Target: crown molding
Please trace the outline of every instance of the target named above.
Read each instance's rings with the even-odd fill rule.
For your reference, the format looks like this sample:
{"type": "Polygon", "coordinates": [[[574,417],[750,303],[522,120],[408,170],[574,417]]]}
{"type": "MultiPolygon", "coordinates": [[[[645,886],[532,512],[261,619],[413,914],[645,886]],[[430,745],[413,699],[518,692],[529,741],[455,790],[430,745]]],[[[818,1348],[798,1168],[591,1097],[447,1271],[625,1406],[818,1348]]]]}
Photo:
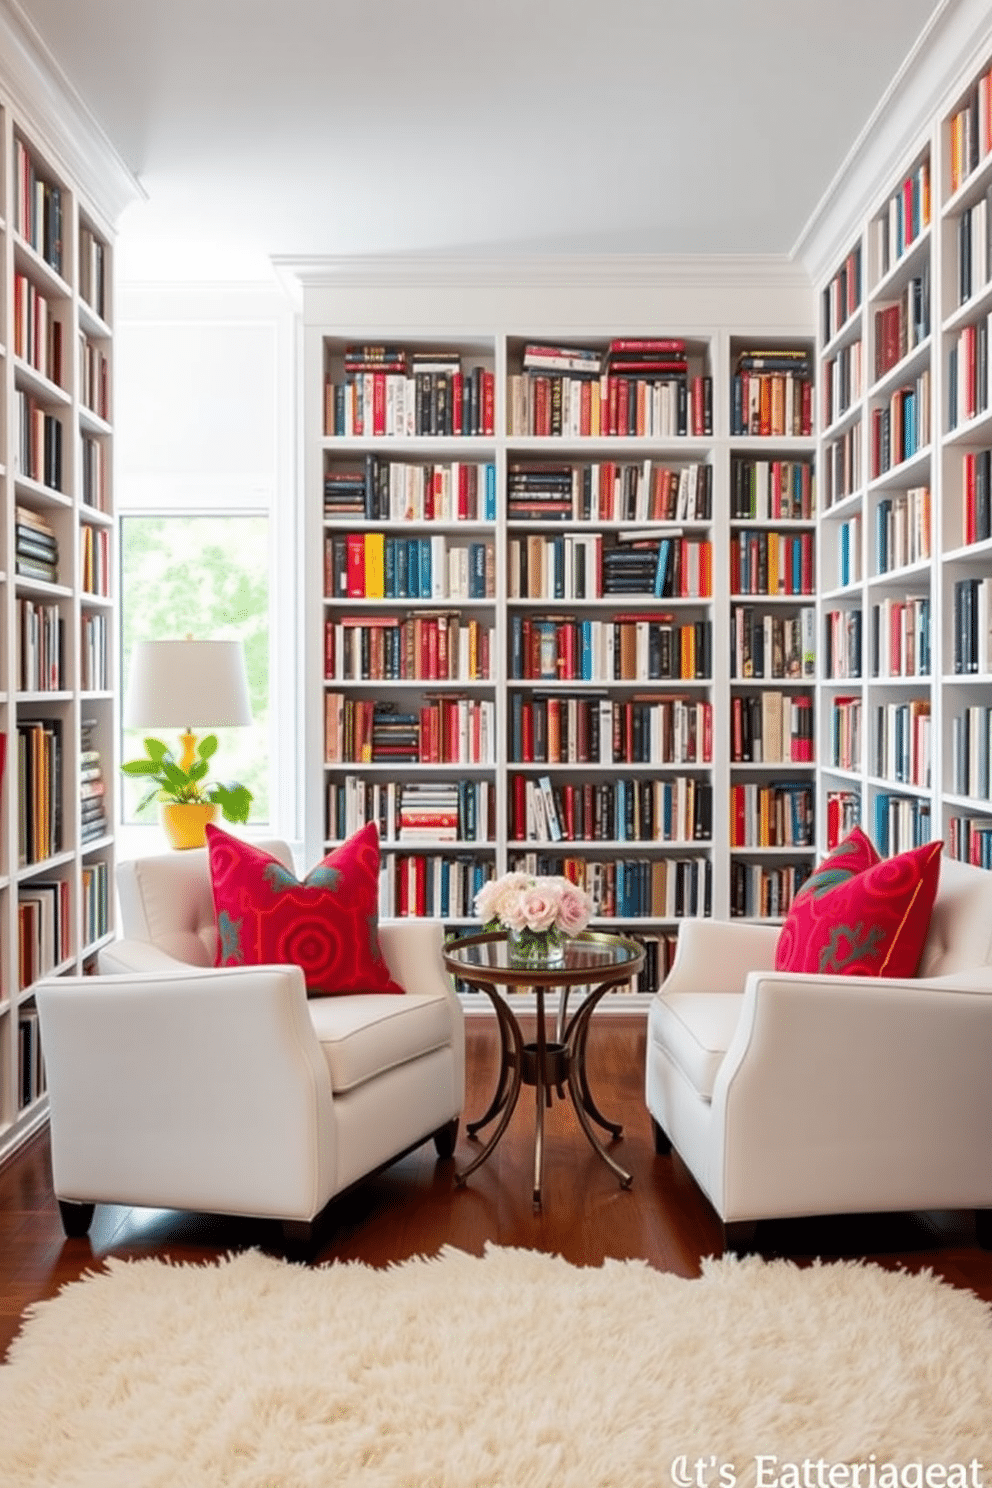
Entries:
{"type": "Polygon", "coordinates": [[[60,166],[76,187],[112,228],[126,205],[145,197],[145,192],[16,0],[0,0],[0,83],[7,94],[18,121],[43,151],[54,156],[52,166],[60,166]]]}
{"type": "Polygon", "coordinates": [[[443,256],[413,255],[387,256],[281,256],[272,259],[276,273],[296,280],[303,288],[410,287],[469,287],[510,288],[551,286],[580,289],[625,286],[745,289],[768,286],[810,288],[806,267],[785,255],[692,255],[686,256],[644,255],[443,256]]]}
{"type": "Polygon", "coordinates": [[[864,220],[878,208],[899,173],[910,166],[913,157],[932,136],[934,122],[944,115],[966,85],[974,69],[977,54],[992,47],[992,11],[987,0],[942,0],[829,184],[794,245],[791,255],[804,265],[814,284],[819,284],[849,250],[864,220]]]}

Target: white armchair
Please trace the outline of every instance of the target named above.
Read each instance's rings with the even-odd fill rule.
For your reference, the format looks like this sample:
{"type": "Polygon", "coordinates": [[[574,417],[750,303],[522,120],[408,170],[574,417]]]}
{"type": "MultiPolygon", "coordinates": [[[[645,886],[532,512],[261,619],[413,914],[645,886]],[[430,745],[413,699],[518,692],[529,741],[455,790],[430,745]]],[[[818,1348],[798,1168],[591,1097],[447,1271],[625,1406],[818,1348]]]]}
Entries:
{"type": "MultiPolygon", "coordinates": [[[[50,978],[38,986],[36,995],[48,1076],[54,1184],[67,1234],[85,1234],[98,1201],[280,1219],[288,1243],[307,1243],[313,1222],[335,1194],[431,1137],[443,1158],[453,1153],[464,1092],[464,1029],[462,1008],[441,960],[441,922],[415,919],[382,923],[379,940],[391,974],[407,993],[309,998],[298,967],[214,968],[216,933],[206,848],[122,863],[117,875],[124,936],[100,952],[100,976],[50,978]]],[[[261,844],[288,867],[293,865],[285,843],[261,844]]]]}
{"type": "Polygon", "coordinates": [[[660,1155],[675,1148],[723,1222],[727,1247],[746,1247],[759,1218],[928,1209],[975,1209],[981,1244],[992,1240],[992,874],[946,858],[917,978],[904,980],[785,973],[773,970],[778,928],[749,922],[682,921],[673,969],[649,1008],[645,1095],[660,1155]]]}

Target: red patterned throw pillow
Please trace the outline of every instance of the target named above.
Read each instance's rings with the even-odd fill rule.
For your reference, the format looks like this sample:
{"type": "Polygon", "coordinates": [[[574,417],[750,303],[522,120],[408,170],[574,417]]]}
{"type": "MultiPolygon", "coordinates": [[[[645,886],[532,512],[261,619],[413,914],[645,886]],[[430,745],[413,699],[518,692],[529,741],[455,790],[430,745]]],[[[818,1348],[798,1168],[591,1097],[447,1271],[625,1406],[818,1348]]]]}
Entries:
{"type": "Polygon", "coordinates": [[[404,993],[390,975],[378,939],[379,844],[376,823],[370,823],[324,858],[301,882],[272,855],[212,825],[206,828],[213,895],[219,938],[215,965],[297,964],[303,970],[309,996],[360,993],[404,993]]]}
{"type": "Polygon", "coordinates": [[[818,867],[796,895],[776,945],[775,969],[797,972],[886,977],[914,977],[926,938],[938,883],[942,842],[932,842],[889,859],[880,860],[868,838],[857,829],[818,867]]]}

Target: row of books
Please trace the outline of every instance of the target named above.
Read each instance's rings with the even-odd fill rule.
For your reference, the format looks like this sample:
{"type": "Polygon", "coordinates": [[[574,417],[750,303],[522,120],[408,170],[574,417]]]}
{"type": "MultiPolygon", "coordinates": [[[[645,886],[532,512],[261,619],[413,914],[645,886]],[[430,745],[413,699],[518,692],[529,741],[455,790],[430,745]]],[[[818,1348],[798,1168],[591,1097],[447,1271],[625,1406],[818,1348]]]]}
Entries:
{"type": "Polygon", "coordinates": [[[856,423],[825,445],[823,453],[823,494],[825,507],[827,511],[838,502],[859,489],[862,483],[862,433],[860,424],[856,423]]]}
{"type": "Polygon", "coordinates": [[[510,598],[574,600],[624,594],[650,595],[659,598],[704,598],[712,595],[712,542],[708,539],[674,536],[646,527],[603,534],[547,536],[536,534],[510,539],[508,558],[508,593],[510,598]]]}
{"type": "Polygon", "coordinates": [[[51,382],[59,386],[63,386],[63,322],[47,297],[26,274],[15,270],[14,278],[13,321],[15,355],[51,382]]]}
{"type": "Polygon", "coordinates": [[[434,917],[454,920],[475,918],[474,900],[483,884],[494,876],[491,860],[464,854],[389,853],[383,856],[380,869],[379,888],[379,913],[382,918],[407,917],[434,917]]]}
{"type": "Polygon", "coordinates": [[[515,692],[510,695],[510,760],[515,763],[580,764],[708,764],[712,759],[712,704],[708,701],[676,696],[649,696],[617,701],[602,694],[549,694],[535,691],[528,699],[515,692]]]}
{"type": "Polygon", "coordinates": [[[688,680],[709,678],[712,673],[712,622],[707,619],[676,623],[672,612],[646,612],[638,614],[618,614],[607,620],[577,619],[569,616],[509,615],[509,673],[511,680],[608,681],[688,680]]]}
{"type": "Polygon", "coordinates": [[[110,419],[110,362],[105,349],[80,330],[78,346],[79,372],[79,395],[82,405],[103,420],[110,419]]]}
{"type": "Polygon", "coordinates": [[[371,820],[377,823],[381,843],[385,848],[392,844],[448,841],[490,843],[495,836],[494,787],[488,780],[405,782],[371,780],[350,774],[343,779],[329,782],[327,796],[327,835],[342,842],[371,820]]]}
{"type": "Polygon", "coordinates": [[[730,515],[732,519],[755,520],[810,520],[815,516],[816,504],[814,468],[812,460],[764,460],[734,456],[731,465],[730,515]]]}
{"type": "Polygon", "coordinates": [[[45,975],[55,970],[72,955],[72,940],[70,906],[70,886],[67,879],[43,880],[38,879],[18,890],[18,961],[20,990],[24,991],[45,975]]]}
{"type": "Polygon", "coordinates": [[[834,422],[843,416],[862,395],[864,390],[863,371],[862,342],[860,338],[841,348],[824,364],[821,397],[823,427],[828,430],[834,422]]]}
{"type": "Polygon", "coordinates": [[[108,462],[105,445],[101,437],[83,432],[80,441],[80,498],[83,504],[102,512],[107,512],[109,508],[108,462]]]}
{"type": "Polygon", "coordinates": [[[511,461],[507,476],[507,516],[512,521],[630,521],[643,522],[708,520],[712,513],[712,466],[698,462],[675,466],[645,460],[641,462],[606,461],[588,464],[511,461]]]}
{"type": "Polygon", "coordinates": [[[59,564],[59,546],[55,532],[49,521],[42,514],[22,505],[16,505],[15,510],[15,573],[19,576],[54,583],[58,582],[59,564]]]}
{"type": "Polygon", "coordinates": [[[962,523],[961,538],[964,546],[992,538],[992,450],[966,451],[962,457],[962,523]]]}
{"type": "Polygon", "coordinates": [[[823,677],[833,680],[844,680],[862,677],[862,610],[858,608],[833,609],[824,614],[823,677]]]}
{"type": "Polygon", "coordinates": [[[862,251],[860,241],[849,253],[823,291],[822,302],[823,342],[826,346],[861,306],[863,291],[862,251]]]}
{"type": "Polygon", "coordinates": [[[15,473],[58,491],[63,490],[63,426],[58,416],[47,411],[39,401],[19,388],[16,392],[16,440],[14,445],[15,473]]]}
{"type": "Polygon", "coordinates": [[[860,696],[837,695],[831,702],[830,717],[829,762],[833,767],[853,771],[860,770],[862,755],[862,701],[860,696]]]}
{"type": "Polygon", "coordinates": [[[862,544],[863,526],[861,513],[859,511],[837,526],[837,582],[842,587],[861,583],[863,576],[863,557],[862,544]]]}
{"type": "Polygon", "coordinates": [[[931,712],[929,699],[915,699],[906,702],[877,705],[875,710],[874,751],[873,772],[888,782],[929,788],[931,781],[931,712]]]}
{"type": "Polygon", "coordinates": [[[895,265],[930,226],[932,206],[929,157],[925,157],[904,179],[890,197],[881,212],[869,223],[870,282],[876,283],[886,276],[895,265]]]}
{"type": "Polygon", "coordinates": [[[80,527],[80,586],[86,593],[106,597],[110,596],[111,570],[111,529],[102,526],[96,527],[84,522],[80,527]]]}
{"type": "Polygon", "coordinates": [[[80,686],[82,691],[104,691],[110,688],[110,674],[108,656],[108,616],[102,611],[81,611],[80,616],[80,686]]]}
{"type": "Polygon", "coordinates": [[[109,825],[106,808],[106,784],[103,773],[102,757],[96,741],[96,719],[84,718],[81,723],[80,744],[80,837],[84,846],[107,834],[109,825]]]}
{"type": "Polygon", "coordinates": [[[956,237],[958,304],[963,305],[985,288],[992,278],[992,186],[979,200],[963,209],[958,219],[956,237]]]}
{"type": "Polygon", "coordinates": [[[649,841],[682,844],[712,839],[712,785],[707,781],[684,775],[666,779],[644,780],[622,778],[607,782],[554,782],[546,775],[535,778],[515,774],[510,777],[509,833],[511,840],[533,842],[608,841],[649,841]]]}
{"type": "Polygon", "coordinates": [[[60,691],[64,684],[64,622],[58,604],[38,603],[22,596],[18,601],[18,689],[23,692],[60,691]]]}
{"type": "Polygon", "coordinates": [[[492,540],[456,541],[444,533],[421,537],[394,537],[378,531],[327,536],[324,551],[324,593],[329,598],[372,598],[487,599],[495,596],[495,555],[492,540]]]}
{"type": "Polygon", "coordinates": [[[730,569],[731,593],[739,595],[755,594],[770,595],[813,595],[815,585],[814,537],[811,531],[793,533],[761,530],[757,531],[733,531],[730,538],[730,569]]]}
{"type": "Polygon", "coordinates": [[[930,596],[917,596],[904,599],[889,597],[870,608],[872,675],[879,678],[906,677],[928,677],[931,669],[930,596]]]}
{"type": "Polygon", "coordinates": [[[508,426],[510,437],[522,436],[579,438],[611,436],[658,438],[700,437],[712,435],[712,379],[707,375],[642,370],[638,372],[609,372],[597,379],[573,371],[564,373],[525,372],[511,375],[508,381],[508,426]]]}
{"type": "Polygon", "coordinates": [[[992,707],[983,704],[968,705],[952,718],[951,759],[953,790],[955,794],[985,801],[992,799],[992,774],[990,770],[992,755],[992,707]]]}
{"type": "Polygon", "coordinates": [[[109,865],[105,860],[95,859],[84,862],[81,872],[82,906],[82,925],[83,945],[90,948],[110,932],[110,882],[109,865]]]}
{"type": "Polygon", "coordinates": [[[859,791],[843,788],[828,791],[826,795],[826,845],[828,850],[835,848],[861,821],[861,796],[859,791]]]}
{"type": "Polygon", "coordinates": [[[732,918],[741,918],[774,920],[785,916],[791,908],[793,900],[812,870],[809,861],[777,865],[750,863],[738,858],[730,864],[730,913],[732,918]]]}
{"type": "Polygon", "coordinates": [[[973,323],[962,327],[948,353],[948,428],[953,429],[984,412],[989,408],[989,383],[990,327],[992,319],[992,313],[973,323]]]}
{"type": "Polygon", "coordinates": [[[878,499],[875,515],[875,553],[877,574],[883,574],[929,559],[931,555],[932,510],[930,487],[920,486],[878,499]]]}
{"type": "Polygon", "coordinates": [[[460,355],[453,353],[448,361],[433,357],[430,363],[414,363],[409,371],[347,370],[344,382],[327,381],[325,393],[325,425],[328,435],[350,437],[390,436],[409,437],[492,436],[495,428],[495,384],[493,371],[479,365],[463,370],[460,355]]]}
{"type": "Polygon", "coordinates": [[[493,462],[414,462],[393,460],[369,453],[360,466],[342,466],[328,462],[323,481],[323,508],[325,520],[335,520],[359,516],[368,521],[493,521],[496,515],[496,476],[493,462]]]}
{"type": "Polygon", "coordinates": [[[23,1110],[36,1101],[47,1091],[47,1073],[41,1044],[39,1018],[36,1006],[32,1002],[18,1009],[18,1109],[23,1110]]]}
{"type": "Polygon", "coordinates": [[[951,118],[949,134],[950,138],[950,189],[953,194],[977,167],[980,162],[992,149],[992,68],[986,68],[974,85],[968,97],[951,118]]]}
{"type": "Polygon", "coordinates": [[[79,229],[78,286],[80,297],[101,319],[107,320],[108,250],[103,241],[82,222],[79,229]]]}
{"type": "Polygon", "coordinates": [[[520,363],[526,372],[565,374],[574,372],[577,376],[597,379],[609,374],[615,375],[661,373],[686,376],[689,370],[688,348],[684,338],[664,336],[636,336],[610,339],[604,347],[585,347],[549,341],[525,343],[520,363]]]}
{"type": "Polygon", "coordinates": [[[14,136],[14,227],[18,234],[61,276],[63,270],[64,238],[67,222],[62,189],[42,175],[23,140],[14,136]]]}
{"type": "Polygon", "coordinates": [[[873,409],[871,416],[871,464],[872,478],[877,478],[896,466],[911,458],[931,442],[930,369],[924,369],[912,385],[903,387],[892,393],[887,404],[873,409]]]}
{"type": "Polygon", "coordinates": [[[992,577],[960,579],[954,582],[952,600],[953,669],[955,674],[987,674],[992,668],[992,584],[992,577]]]}
{"type": "Polygon", "coordinates": [[[749,848],[811,848],[814,840],[814,794],[812,784],[788,781],[773,784],[735,783],[730,786],[730,845],[732,849],[749,848]]]}
{"type": "Polygon", "coordinates": [[[816,668],[815,608],[803,605],[795,616],[764,612],[753,606],[733,605],[731,611],[730,652],[731,678],[746,680],[782,680],[814,677],[816,668]]]}
{"type": "Polygon", "coordinates": [[[645,958],[644,965],[628,989],[637,994],[652,995],[657,992],[668,975],[674,962],[678,938],[677,932],[646,933],[642,931],[630,937],[639,943],[644,950],[645,958]]]}
{"type": "Polygon", "coordinates": [[[782,763],[811,763],[813,759],[813,699],[807,694],[789,694],[766,688],[756,695],[745,697],[736,694],[731,700],[730,743],[730,758],[733,763],[777,764],[782,763]]]}
{"type": "Polygon", "coordinates": [[[748,348],[740,351],[736,358],[731,388],[730,431],[732,436],[789,437],[809,437],[813,429],[813,380],[811,354],[804,348],[748,348]]]}
{"type": "Polygon", "coordinates": [[[20,720],[17,725],[18,847],[18,864],[22,866],[45,861],[61,850],[63,839],[62,803],[62,726],[59,718],[32,720],[20,720]]]}
{"type": "Polygon", "coordinates": [[[495,630],[455,611],[406,615],[344,617],[325,621],[324,678],[335,681],[412,680],[469,682],[491,679],[495,645],[495,630]]]}
{"type": "Polygon", "coordinates": [[[874,799],[872,812],[874,828],[872,835],[877,849],[882,857],[894,856],[931,842],[931,814],[929,802],[920,798],[895,795],[887,792],[878,792],[874,799]]]}
{"type": "Polygon", "coordinates": [[[874,312],[874,379],[878,381],[930,335],[930,269],[927,261],[919,274],[910,279],[897,300],[879,306],[874,312]]]}
{"type": "Polygon", "coordinates": [[[987,869],[992,868],[992,824],[988,817],[970,818],[955,814],[948,817],[948,829],[945,841],[945,852],[953,858],[987,869]]]}
{"type": "Polygon", "coordinates": [[[494,702],[453,696],[432,698],[414,711],[402,711],[393,703],[346,697],[340,692],[328,691],[325,696],[325,762],[329,764],[350,763],[436,763],[491,764],[495,761],[494,702]]]}
{"type": "Polygon", "coordinates": [[[516,853],[510,851],[509,866],[513,870],[543,875],[563,874],[584,888],[592,897],[595,916],[603,918],[647,918],[661,920],[709,917],[712,912],[712,865],[709,857],[649,857],[598,860],[536,852],[516,853]]]}

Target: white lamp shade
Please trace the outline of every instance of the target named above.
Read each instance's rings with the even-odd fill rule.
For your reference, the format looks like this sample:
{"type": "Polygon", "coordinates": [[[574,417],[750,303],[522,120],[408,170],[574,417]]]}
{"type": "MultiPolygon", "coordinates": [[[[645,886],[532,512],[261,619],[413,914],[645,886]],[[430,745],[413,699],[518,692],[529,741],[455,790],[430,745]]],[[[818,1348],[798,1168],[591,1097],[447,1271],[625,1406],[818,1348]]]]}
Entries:
{"type": "Polygon", "coordinates": [[[123,712],[124,724],[131,727],[201,728],[251,724],[252,718],[248,692],[243,645],[240,641],[208,641],[187,639],[137,642],[132,651],[129,684],[123,712]]]}

